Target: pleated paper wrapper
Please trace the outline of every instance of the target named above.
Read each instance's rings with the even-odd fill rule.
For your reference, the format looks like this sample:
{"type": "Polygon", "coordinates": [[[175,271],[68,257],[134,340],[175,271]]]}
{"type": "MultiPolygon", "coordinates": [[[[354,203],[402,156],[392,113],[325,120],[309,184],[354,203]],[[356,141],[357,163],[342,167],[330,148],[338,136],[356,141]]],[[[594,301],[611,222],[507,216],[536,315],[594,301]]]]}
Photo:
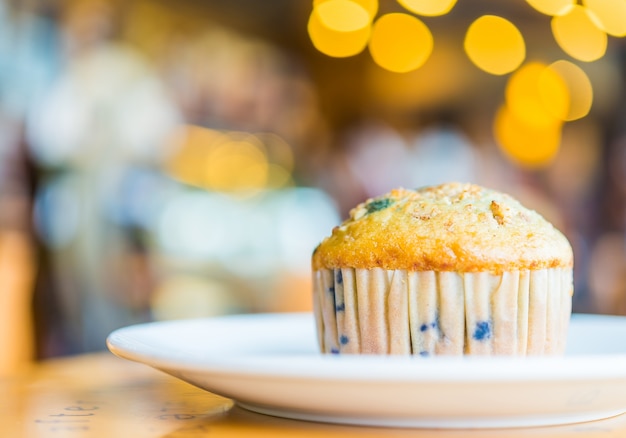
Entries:
{"type": "Polygon", "coordinates": [[[486,272],[470,273],[368,269],[341,268],[316,270],[313,274],[313,305],[319,345],[322,352],[341,354],[456,355],[558,355],[564,353],[571,310],[573,284],[571,268],[561,269],[524,270],[497,275],[486,272]]]}

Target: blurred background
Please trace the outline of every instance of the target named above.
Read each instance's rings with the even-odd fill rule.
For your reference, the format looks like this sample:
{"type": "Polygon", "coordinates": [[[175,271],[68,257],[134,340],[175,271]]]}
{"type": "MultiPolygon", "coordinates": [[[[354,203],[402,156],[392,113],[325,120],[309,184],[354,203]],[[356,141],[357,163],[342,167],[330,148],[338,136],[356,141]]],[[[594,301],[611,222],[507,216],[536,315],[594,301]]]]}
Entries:
{"type": "Polygon", "coordinates": [[[237,0],[0,0],[0,373],[30,361],[104,349],[107,333],[121,326],[150,321],[240,313],[310,310],[310,252],[356,204],[398,186],[415,187],[452,180],[474,182],[510,193],[564,230],[575,249],[575,312],[626,314],[626,42],[626,0],[447,0],[361,0],[271,1],[237,0]]]}

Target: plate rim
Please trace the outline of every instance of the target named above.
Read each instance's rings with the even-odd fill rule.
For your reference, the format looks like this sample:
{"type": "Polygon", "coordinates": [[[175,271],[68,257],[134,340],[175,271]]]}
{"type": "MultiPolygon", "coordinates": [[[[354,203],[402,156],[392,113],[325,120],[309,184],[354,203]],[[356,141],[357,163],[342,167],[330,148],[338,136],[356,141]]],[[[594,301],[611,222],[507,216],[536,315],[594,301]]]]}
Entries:
{"type": "MultiPolygon", "coordinates": [[[[256,355],[242,355],[200,358],[195,355],[186,356],[163,351],[142,341],[141,334],[146,331],[170,327],[174,329],[182,324],[217,325],[224,321],[240,320],[259,323],[266,321],[276,324],[278,320],[299,320],[302,324],[314,322],[311,312],[271,313],[239,314],[202,318],[152,322],[123,327],[113,331],[106,339],[107,348],[116,356],[164,370],[168,369],[226,375],[249,376],[263,376],[267,378],[286,379],[300,378],[349,381],[414,382],[497,382],[554,381],[561,382],[573,380],[605,381],[626,378],[626,353],[600,354],[579,354],[568,356],[518,357],[475,357],[470,356],[452,357],[443,357],[340,355],[327,355],[319,353],[314,355],[278,355],[267,357],[256,355]],[[316,372],[312,375],[309,368],[295,365],[316,365],[316,372]],[[459,369],[464,372],[455,374],[445,374],[459,369]]],[[[574,314],[572,320],[575,325],[579,319],[619,319],[626,324],[626,317],[616,315],[574,314]]]]}

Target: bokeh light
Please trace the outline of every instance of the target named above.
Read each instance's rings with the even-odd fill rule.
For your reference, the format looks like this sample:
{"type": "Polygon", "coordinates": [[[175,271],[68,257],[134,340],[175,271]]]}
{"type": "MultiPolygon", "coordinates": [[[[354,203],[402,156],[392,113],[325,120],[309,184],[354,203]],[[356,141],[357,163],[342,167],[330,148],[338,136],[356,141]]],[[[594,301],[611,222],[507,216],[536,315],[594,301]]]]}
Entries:
{"type": "Polygon", "coordinates": [[[401,5],[409,11],[419,15],[428,16],[439,16],[448,13],[456,4],[457,0],[397,0],[401,5]]]}
{"type": "Polygon", "coordinates": [[[569,104],[567,112],[561,117],[565,121],[571,121],[579,119],[586,116],[589,112],[591,108],[593,100],[593,90],[591,82],[586,73],[578,66],[568,61],[560,60],[550,64],[549,69],[557,73],[562,79],[568,88],[569,100],[569,104]]]}
{"type": "Polygon", "coordinates": [[[559,66],[552,68],[540,62],[531,62],[518,69],[508,80],[505,91],[505,103],[498,111],[494,120],[494,134],[498,144],[505,155],[515,163],[525,167],[534,168],[546,166],[555,158],[560,146],[563,121],[569,114],[570,100],[568,84],[559,74],[559,66]]]}
{"type": "Polygon", "coordinates": [[[469,27],[464,40],[464,48],[469,58],[477,67],[491,74],[502,75],[515,70],[524,60],[526,53],[525,43],[522,34],[513,23],[499,16],[485,15],[475,20],[469,27]]]}
{"type": "Polygon", "coordinates": [[[170,159],[168,165],[168,171],[176,179],[189,185],[201,187],[204,185],[204,176],[205,174],[204,163],[207,151],[216,140],[223,135],[221,132],[214,130],[192,125],[180,127],[171,141],[175,146],[176,152],[170,159]]]}
{"type": "Polygon", "coordinates": [[[322,53],[332,57],[340,58],[353,56],[363,51],[367,45],[371,31],[371,25],[349,32],[343,32],[331,29],[323,24],[319,16],[316,12],[316,8],[314,8],[309,18],[308,25],[308,30],[309,36],[315,48],[322,53]]]}
{"type": "Polygon", "coordinates": [[[341,32],[352,32],[366,27],[370,22],[370,16],[367,10],[357,3],[350,0],[328,0],[315,6],[312,13],[317,14],[321,23],[329,29],[341,32]]]}
{"type": "Polygon", "coordinates": [[[565,53],[580,61],[591,62],[599,59],[605,54],[608,42],[606,33],[594,24],[594,19],[586,7],[579,5],[574,5],[564,14],[553,17],[551,22],[552,32],[557,43],[565,53]]]}
{"type": "Polygon", "coordinates": [[[374,24],[369,47],[372,57],[378,65],[390,71],[401,73],[409,72],[418,68],[426,62],[432,52],[434,44],[433,37],[428,27],[421,21],[415,17],[402,13],[392,13],[381,16],[374,24]]]}
{"type": "Polygon", "coordinates": [[[212,190],[237,194],[249,194],[265,189],[276,189],[293,185],[291,174],[293,167],[293,155],[290,147],[281,137],[271,133],[253,134],[241,132],[223,132],[197,126],[189,125],[180,129],[173,142],[178,145],[178,149],[168,162],[168,172],[176,179],[187,184],[212,190]]]}
{"type": "Polygon", "coordinates": [[[564,118],[568,111],[569,105],[569,95],[566,83],[555,71],[548,69],[546,65],[537,62],[533,62],[525,65],[514,73],[508,80],[505,91],[505,97],[507,108],[517,119],[526,125],[541,128],[551,127],[560,123],[560,119],[564,118]]]}
{"type": "Polygon", "coordinates": [[[546,124],[542,126],[529,124],[519,118],[504,104],[497,112],[494,122],[494,135],[499,146],[506,156],[515,163],[524,167],[535,168],[546,166],[552,161],[558,152],[560,144],[562,124],[556,121],[551,125],[546,124]]]}
{"type": "Polygon", "coordinates": [[[532,6],[536,10],[544,14],[552,16],[559,15],[565,12],[565,11],[576,3],[576,0],[526,0],[528,4],[532,6]]]}
{"type": "Polygon", "coordinates": [[[622,0],[583,0],[582,4],[588,8],[588,9],[598,21],[599,27],[608,34],[617,37],[621,37],[626,35],[626,1],[622,0]]]}
{"type": "Polygon", "coordinates": [[[570,94],[567,84],[563,78],[559,75],[557,71],[553,70],[545,66],[542,70],[538,70],[539,74],[537,81],[538,100],[551,115],[561,121],[565,120],[569,111],[570,105],[570,94]]]}
{"type": "MultiPolygon", "coordinates": [[[[378,12],[379,6],[379,0],[350,0],[354,3],[358,4],[367,11],[370,17],[370,21],[374,19],[374,18],[378,12]]],[[[327,2],[333,0],[313,0],[313,8],[317,7],[319,4],[327,2]]]]}
{"type": "Polygon", "coordinates": [[[456,39],[442,37],[437,40],[437,48],[433,52],[426,63],[419,69],[403,74],[396,74],[370,63],[366,71],[367,87],[381,107],[402,109],[402,111],[413,111],[435,105],[439,102],[451,102],[464,93],[481,77],[490,79],[477,69],[467,67],[469,63],[464,53],[460,53],[456,39]],[[459,75],[458,71],[465,71],[464,75],[459,75]]]}
{"type": "Polygon", "coordinates": [[[253,137],[245,138],[234,138],[226,136],[211,148],[206,157],[206,172],[205,179],[207,187],[220,191],[240,191],[259,190],[266,186],[268,175],[268,163],[267,156],[262,144],[253,137]]]}

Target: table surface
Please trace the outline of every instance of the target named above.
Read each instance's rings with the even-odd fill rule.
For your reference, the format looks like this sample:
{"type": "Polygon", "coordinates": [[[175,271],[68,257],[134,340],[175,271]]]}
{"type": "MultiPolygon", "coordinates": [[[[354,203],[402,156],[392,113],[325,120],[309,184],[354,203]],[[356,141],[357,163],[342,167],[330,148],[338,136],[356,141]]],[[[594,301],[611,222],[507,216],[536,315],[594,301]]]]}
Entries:
{"type": "Polygon", "coordinates": [[[527,437],[589,438],[594,437],[626,437],[626,414],[601,421],[551,427],[491,430],[440,430],[379,428],[336,425],[282,419],[249,412],[237,406],[230,400],[199,389],[147,366],[120,359],[108,353],[101,353],[47,361],[30,366],[13,375],[0,378],[0,435],[8,437],[60,437],[67,438],[126,437],[145,438],[160,437],[176,438],[191,437],[247,437],[366,437],[371,436],[428,438],[527,437]]]}

